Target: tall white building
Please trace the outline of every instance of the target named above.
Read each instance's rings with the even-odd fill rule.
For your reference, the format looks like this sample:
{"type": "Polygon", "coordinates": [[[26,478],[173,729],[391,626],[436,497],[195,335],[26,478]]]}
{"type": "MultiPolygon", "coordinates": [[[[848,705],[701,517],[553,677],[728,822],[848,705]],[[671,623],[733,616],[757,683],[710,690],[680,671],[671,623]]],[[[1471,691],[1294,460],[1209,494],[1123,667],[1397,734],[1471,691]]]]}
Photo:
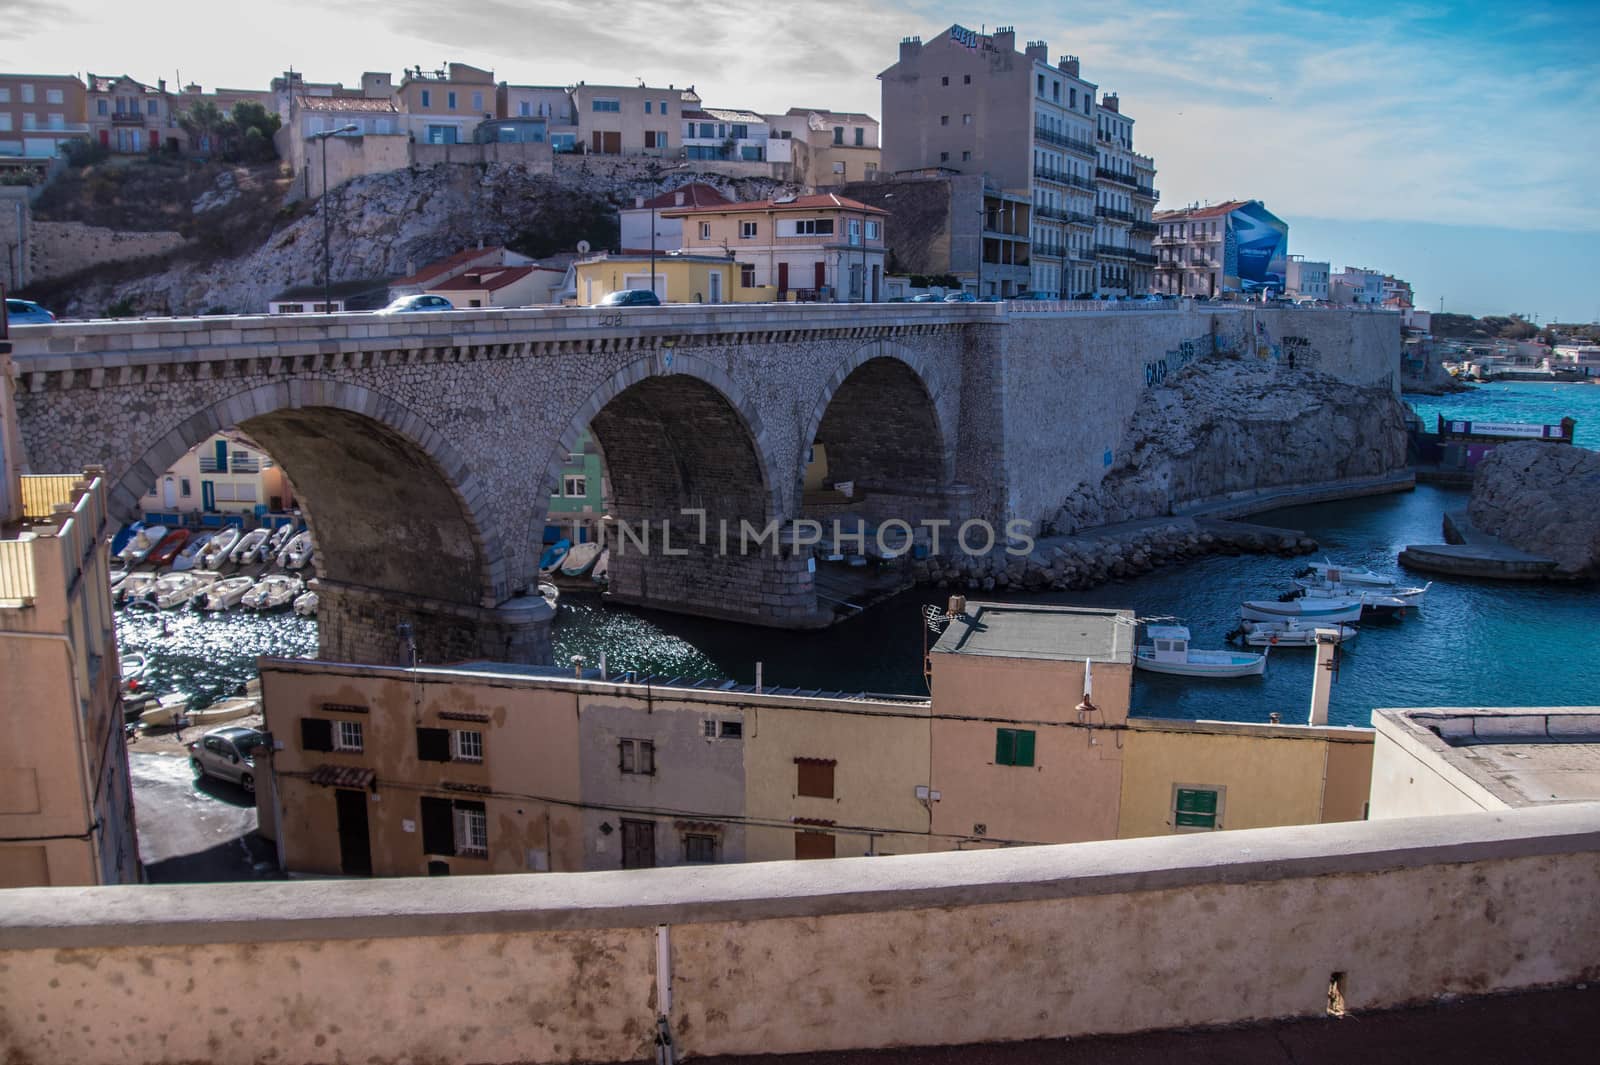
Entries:
{"type": "Polygon", "coordinates": [[[1310,261],[1299,255],[1290,255],[1287,260],[1286,283],[1286,294],[1294,297],[1310,299],[1328,299],[1330,264],[1324,261],[1310,261]]]}

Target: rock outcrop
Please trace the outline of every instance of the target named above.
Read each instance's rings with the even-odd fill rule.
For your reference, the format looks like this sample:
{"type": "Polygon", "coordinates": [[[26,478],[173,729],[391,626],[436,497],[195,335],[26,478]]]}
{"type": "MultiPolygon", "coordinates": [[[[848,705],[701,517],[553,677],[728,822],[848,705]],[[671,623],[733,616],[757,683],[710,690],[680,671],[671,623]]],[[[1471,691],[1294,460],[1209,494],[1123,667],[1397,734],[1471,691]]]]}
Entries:
{"type": "Polygon", "coordinates": [[[1567,445],[1525,441],[1497,445],[1476,469],[1468,512],[1473,527],[1521,550],[1555,559],[1559,573],[1569,576],[1600,576],[1600,452],[1567,445]]]}
{"type": "Polygon", "coordinates": [[[1124,456],[1097,485],[1080,485],[1065,498],[1050,527],[1057,533],[1175,513],[1187,505],[1240,492],[1381,475],[1406,466],[1404,409],[1390,388],[1357,388],[1328,375],[1250,359],[1216,357],[1199,360],[1147,394],[1131,420],[1118,454],[1124,456]]]}

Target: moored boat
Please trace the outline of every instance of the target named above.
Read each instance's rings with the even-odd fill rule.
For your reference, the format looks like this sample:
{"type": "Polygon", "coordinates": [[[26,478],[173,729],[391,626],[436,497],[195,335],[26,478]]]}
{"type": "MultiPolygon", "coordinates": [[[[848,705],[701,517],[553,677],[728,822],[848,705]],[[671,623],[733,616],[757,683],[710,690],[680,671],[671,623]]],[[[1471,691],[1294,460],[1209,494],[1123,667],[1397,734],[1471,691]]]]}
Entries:
{"type": "Polygon", "coordinates": [[[553,609],[558,605],[560,593],[559,588],[554,584],[547,582],[539,582],[537,585],[538,592],[553,609]]]}
{"type": "Polygon", "coordinates": [[[1267,655],[1226,650],[1198,650],[1189,648],[1190,630],[1182,626],[1150,626],[1147,631],[1151,642],[1137,645],[1134,663],[1137,668],[1182,676],[1224,678],[1260,675],[1265,671],[1267,655]]]}
{"type": "Polygon", "coordinates": [[[293,523],[287,522],[274,528],[268,540],[265,557],[271,558],[277,556],[292,538],[294,534],[293,523]]]}
{"type": "Polygon", "coordinates": [[[129,603],[142,599],[150,590],[158,577],[153,571],[138,571],[129,573],[120,583],[117,590],[119,601],[129,603]]]}
{"type": "Polygon", "coordinates": [[[157,524],[142,527],[125,545],[118,557],[126,560],[131,564],[143,563],[150,553],[169,533],[168,527],[157,524]]]}
{"type": "Polygon", "coordinates": [[[316,616],[318,604],[318,593],[314,591],[305,591],[293,600],[293,612],[299,616],[316,616]]]}
{"type": "Polygon", "coordinates": [[[1352,598],[1297,598],[1286,601],[1269,601],[1265,600],[1245,601],[1240,608],[1241,618],[1253,621],[1270,621],[1290,619],[1332,623],[1357,622],[1362,615],[1362,601],[1352,598]]]}
{"type": "Polygon", "coordinates": [[[174,724],[176,718],[187,710],[188,696],[183,693],[170,693],[160,697],[154,706],[144,710],[139,717],[140,723],[146,726],[168,726],[174,724]]]}
{"type": "Polygon", "coordinates": [[[171,561],[171,569],[180,572],[190,570],[196,567],[202,554],[217,535],[210,532],[201,532],[190,537],[182,549],[171,561]]]}
{"type": "Polygon", "coordinates": [[[271,610],[290,605],[296,596],[304,591],[304,583],[300,578],[285,574],[275,574],[258,580],[252,588],[241,597],[240,604],[243,608],[260,611],[271,610]]]}
{"type": "Polygon", "coordinates": [[[1327,559],[1320,563],[1310,563],[1307,570],[1302,572],[1304,576],[1314,576],[1317,580],[1335,584],[1356,585],[1381,588],[1393,586],[1396,582],[1394,578],[1383,576],[1368,568],[1342,566],[1327,559]]]}
{"type": "Polygon", "coordinates": [[[243,717],[260,712],[261,702],[259,696],[243,695],[224,698],[202,709],[189,711],[185,714],[187,726],[209,726],[243,717]]]}
{"type": "Polygon", "coordinates": [[[262,559],[262,552],[270,534],[269,530],[261,527],[245,534],[228,554],[228,560],[242,566],[251,564],[262,559]]]}
{"type": "Polygon", "coordinates": [[[570,540],[562,539],[546,548],[541,555],[539,562],[539,568],[542,573],[548,573],[559,567],[572,546],[570,540]]]}
{"type": "Polygon", "coordinates": [[[1420,587],[1377,589],[1353,587],[1345,585],[1322,582],[1297,581],[1307,598],[1349,598],[1362,600],[1363,604],[1369,601],[1390,606],[1389,600],[1398,601],[1400,605],[1420,607],[1426,594],[1431,587],[1432,581],[1420,587]]]}
{"type": "Polygon", "coordinates": [[[312,556],[314,545],[311,530],[303,530],[288,540],[277,556],[277,564],[281,567],[289,569],[299,569],[305,566],[312,556]]]}
{"type": "Polygon", "coordinates": [[[237,605],[246,593],[250,591],[255,583],[254,579],[249,577],[232,577],[217,581],[208,589],[201,604],[201,609],[207,611],[216,611],[225,610],[237,605]]]}
{"type": "Polygon", "coordinates": [[[1320,630],[1335,632],[1335,644],[1353,640],[1360,631],[1353,625],[1337,623],[1322,624],[1292,619],[1277,621],[1242,621],[1237,635],[1248,645],[1256,646],[1293,648],[1317,646],[1316,632],[1320,630]]]}
{"type": "Polygon", "coordinates": [[[210,542],[201,554],[200,564],[209,569],[215,569],[228,559],[229,553],[237,544],[242,533],[238,527],[230,525],[215,534],[210,542]]]}
{"type": "Polygon", "coordinates": [[[160,543],[153,548],[146,557],[146,563],[156,566],[168,566],[189,540],[192,534],[190,529],[174,528],[163,537],[160,543]]]}
{"type": "Polygon", "coordinates": [[[579,577],[589,570],[601,553],[601,546],[595,542],[585,542],[573,546],[567,553],[560,566],[560,571],[564,576],[579,577]]]}
{"type": "Polygon", "coordinates": [[[129,541],[143,528],[143,522],[136,521],[125,525],[113,536],[110,546],[110,552],[113,557],[119,557],[129,541]]]}
{"type": "Polygon", "coordinates": [[[156,606],[161,609],[172,609],[186,605],[197,596],[202,594],[219,576],[211,571],[170,572],[158,578],[153,585],[149,594],[156,606]]]}
{"type": "Polygon", "coordinates": [[[134,652],[119,657],[120,677],[124,687],[129,688],[135,687],[141,681],[148,669],[148,660],[145,654],[134,652]]]}
{"type": "Polygon", "coordinates": [[[601,551],[590,571],[591,578],[597,583],[609,583],[609,547],[601,551]]]}

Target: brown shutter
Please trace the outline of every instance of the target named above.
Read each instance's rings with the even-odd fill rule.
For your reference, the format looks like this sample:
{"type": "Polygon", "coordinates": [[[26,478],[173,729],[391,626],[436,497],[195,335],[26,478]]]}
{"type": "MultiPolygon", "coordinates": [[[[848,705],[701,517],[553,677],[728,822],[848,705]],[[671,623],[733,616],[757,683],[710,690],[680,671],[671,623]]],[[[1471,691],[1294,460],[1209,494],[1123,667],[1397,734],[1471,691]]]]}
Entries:
{"type": "Polygon", "coordinates": [[[834,759],[796,758],[797,774],[797,795],[827,798],[834,798],[834,759]]]}
{"type": "Polygon", "coordinates": [[[426,728],[418,727],[416,731],[419,760],[425,761],[444,762],[450,761],[450,731],[446,729],[426,728]]]}
{"type": "Polygon", "coordinates": [[[301,719],[301,750],[312,751],[329,751],[333,750],[332,733],[332,722],[325,719],[306,717],[301,719]]]}
{"type": "Polygon", "coordinates": [[[425,797],[421,799],[422,848],[425,854],[453,855],[455,851],[453,813],[451,800],[425,797]]]}
{"type": "Polygon", "coordinates": [[[795,837],[795,859],[800,860],[832,858],[836,856],[836,837],[829,833],[806,831],[797,831],[795,837]]]}

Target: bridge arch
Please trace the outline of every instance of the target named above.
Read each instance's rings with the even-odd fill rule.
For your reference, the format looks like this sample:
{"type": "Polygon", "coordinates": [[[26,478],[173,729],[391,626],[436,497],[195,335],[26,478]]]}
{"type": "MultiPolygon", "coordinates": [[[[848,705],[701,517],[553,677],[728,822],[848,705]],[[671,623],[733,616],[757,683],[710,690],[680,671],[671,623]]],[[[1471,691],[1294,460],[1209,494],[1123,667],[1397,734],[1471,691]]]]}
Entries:
{"type": "Polygon", "coordinates": [[[125,520],[137,516],[139,499],[177,460],[217,431],[236,426],[260,444],[285,471],[303,500],[307,519],[315,531],[317,573],[333,581],[378,592],[470,608],[491,607],[512,594],[511,569],[480,502],[487,497],[465,457],[436,428],[393,398],[359,385],[300,378],[252,388],[204,405],[159,439],[130,465],[113,492],[112,511],[125,520]]]}

